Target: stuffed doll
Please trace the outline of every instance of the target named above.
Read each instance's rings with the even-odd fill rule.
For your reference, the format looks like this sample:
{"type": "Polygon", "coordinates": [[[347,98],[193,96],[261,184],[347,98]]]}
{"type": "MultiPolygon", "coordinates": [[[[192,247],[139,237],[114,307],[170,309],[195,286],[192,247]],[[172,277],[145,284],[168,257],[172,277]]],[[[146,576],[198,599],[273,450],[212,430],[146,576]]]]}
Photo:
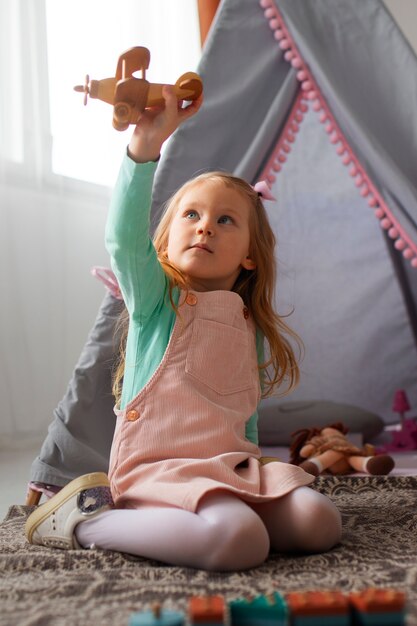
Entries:
{"type": "Polygon", "coordinates": [[[376,475],[386,475],[392,470],[395,464],[393,458],[387,455],[376,455],[373,446],[366,444],[361,448],[355,447],[345,436],[348,430],[342,423],[335,423],[326,426],[321,429],[315,428],[298,430],[291,435],[293,439],[290,449],[290,463],[301,466],[307,472],[316,476],[325,471],[341,475],[353,472],[361,472],[376,475]]]}

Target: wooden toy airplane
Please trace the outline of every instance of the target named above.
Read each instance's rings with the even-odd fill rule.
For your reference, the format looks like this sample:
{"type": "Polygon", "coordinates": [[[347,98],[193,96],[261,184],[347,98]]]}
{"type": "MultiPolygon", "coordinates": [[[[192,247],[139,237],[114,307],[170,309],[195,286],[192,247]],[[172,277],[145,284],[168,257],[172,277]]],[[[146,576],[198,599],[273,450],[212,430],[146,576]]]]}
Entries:
{"type": "MultiPolygon", "coordinates": [[[[85,84],[75,86],[73,90],[84,93],[84,105],[86,105],[88,97],[96,98],[113,105],[113,125],[116,130],[122,131],[127,129],[130,124],[136,124],[142,112],[147,108],[163,104],[164,100],[162,96],[162,84],[150,83],[146,80],[146,74],[150,61],[150,51],[144,47],[133,47],[126,51],[119,57],[115,77],[107,78],[100,80],[92,80],[86,75],[85,84]],[[132,74],[140,70],[143,76],[139,79],[132,74]]],[[[195,72],[188,72],[179,77],[174,86],[175,92],[178,100],[184,100],[193,101],[199,97],[203,89],[201,78],[195,72]]]]}

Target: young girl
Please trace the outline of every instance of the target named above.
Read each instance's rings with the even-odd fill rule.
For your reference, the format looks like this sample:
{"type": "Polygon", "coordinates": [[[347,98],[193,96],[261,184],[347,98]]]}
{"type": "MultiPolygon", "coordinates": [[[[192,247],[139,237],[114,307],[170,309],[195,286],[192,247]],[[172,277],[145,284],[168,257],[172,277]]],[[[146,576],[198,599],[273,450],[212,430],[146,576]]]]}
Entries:
{"type": "Polygon", "coordinates": [[[291,332],[272,309],[274,270],[274,238],[258,193],[243,180],[218,172],[206,173],[186,183],[172,198],[156,232],[153,244],[149,238],[149,210],[153,175],[162,144],[183,121],[197,112],[202,100],[181,109],[170,87],[164,88],[165,107],[143,114],[131,139],[113,197],[106,230],[106,242],[130,318],[124,361],[123,382],[108,476],[98,472],[75,479],[27,518],[26,535],[31,543],[64,548],[100,548],[126,552],[176,565],[213,570],[237,570],[260,565],[272,551],[325,552],[339,541],[341,533],[340,514],[329,499],[308,487],[314,478],[295,465],[277,462],[261,464],[256,431],[257,407],[263,386],[264,395],[288,378],[290,388],[297,382],[298,371],[293,352],[282,332],[291,332]],[[262,346],[265,337],[271,357],[264,363],[262,346]],[[264,375],[267,364],[272,376],[264,375]]]}

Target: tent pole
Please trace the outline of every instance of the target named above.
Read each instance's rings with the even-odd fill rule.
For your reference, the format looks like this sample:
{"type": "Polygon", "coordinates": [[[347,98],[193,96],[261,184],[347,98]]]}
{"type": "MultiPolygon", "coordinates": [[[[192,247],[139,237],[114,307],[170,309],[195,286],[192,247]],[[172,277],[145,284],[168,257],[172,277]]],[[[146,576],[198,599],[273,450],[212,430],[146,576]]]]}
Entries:
{"type": "Polygon", "coordinates": [[[410,281],[404,266],[404,260],[401,253],[397,250],[392,246],[392,241],[384,230],[384,236],[386,243],[397,277],[399,281],[412,332],[415,344],[417,349],[417,310],[416,303],[413,297],[412,291],[410,287],[410,281]]]}
{"type": "Polygon", "coordinates": [[[198,4],[199,23],[200,29],[201,46],[203,47],[212,22],[215,16],[217,10],[221,0],[197,0],[198,4]]]}

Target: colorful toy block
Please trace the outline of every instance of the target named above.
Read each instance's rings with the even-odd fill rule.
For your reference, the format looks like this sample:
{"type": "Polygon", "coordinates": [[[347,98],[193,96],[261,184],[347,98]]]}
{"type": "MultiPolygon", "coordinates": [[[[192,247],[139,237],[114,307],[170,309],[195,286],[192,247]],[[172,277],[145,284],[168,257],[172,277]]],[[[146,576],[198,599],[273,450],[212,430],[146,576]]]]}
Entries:
{"type": "Polygon", "coordinates": [[[295,592],[289,593],[285,596],[291,618],[290,622],[292,626],[350,626],[350,614],[348,598],[342,593],[337,591],[307,591],[305,592],[295,592]]]}
{"type": "Polygon", "coordinates": [[[159,604],[155,604],[150,611],[141,612],[132,614],[129,619],[128,626],[185,626],[185,617],[183,613],[177,611],[163,610],[159,604]]]}
{"type": "Polygon", "coordinates": [[[196,596],[189,599],[189,618],[191,626],[197,625],[212,626],[216,626],[225,624],[226,620],[227,607],[224,598],[220,596],[196,596]]]}
{"type": "Polygon", "coordinates": [[[371,588],[355,593],[351,593],[349,597],[352,610],[352,626],[405,626],[405,593],[394,589],[383,589],[371,588]]]}
{"type": "Polygon", "coordinates": [[[403,592],[393,589],[368,588],[359,592],[345,594],[339,591],[305,591],[288,593],[284,596],[278,592],[233,600],[228,603],[221,595],[194,596],[189,598],[187,617],[181,612],[162,609],[160,603],[155,603],[150,611],[132,614],[127,626],[222,626],[405,626],[406,622],[405,610],[406,598],[403,592]]]}
{"type": "Polygon", "coordinates": [[[254,598],[238,599],[229,603],[232,626],[287,626],[288,622],[288,611],[287,604],[281,594],[276,592],[266,595],[261,595],[254,598]]]}

